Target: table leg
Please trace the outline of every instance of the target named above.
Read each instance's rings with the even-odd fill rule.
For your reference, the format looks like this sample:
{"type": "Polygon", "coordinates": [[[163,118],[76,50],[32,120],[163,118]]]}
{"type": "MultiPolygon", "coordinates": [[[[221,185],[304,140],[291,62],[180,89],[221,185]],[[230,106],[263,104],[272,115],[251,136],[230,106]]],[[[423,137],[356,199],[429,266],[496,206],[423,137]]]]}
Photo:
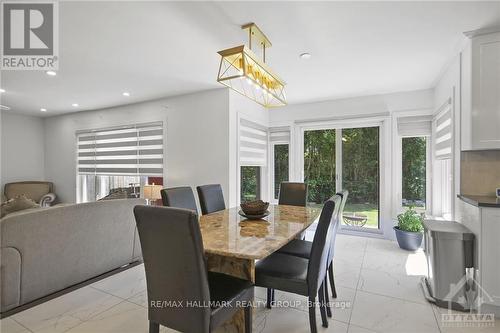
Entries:
{"type": "MultiPolygon", "coordinates": [[[[226,274],[255,282],[255,261],[251,259],[243,259],[223,256],[212,254],[207,254],[207,263],[209,271],[217,272],[226,274]]],[[[233,317],[232,319],[224,323],[221,327],[216,330],[216,333],[239,332],[244,332],[245,325],[244,324],[244,310],[239,310],[233,317]]]]}

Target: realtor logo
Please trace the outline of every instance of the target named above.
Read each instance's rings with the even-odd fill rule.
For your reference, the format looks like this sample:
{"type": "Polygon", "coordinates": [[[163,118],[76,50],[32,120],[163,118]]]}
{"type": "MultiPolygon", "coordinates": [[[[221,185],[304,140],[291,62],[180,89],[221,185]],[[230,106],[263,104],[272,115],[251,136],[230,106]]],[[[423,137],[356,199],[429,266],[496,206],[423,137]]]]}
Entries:
{"type": "Polygon", "coordinates": [[[14,2],[2,2],[2,37],[1,70],[53,70],[58,68],[58,8],[56,2],[37,2],[31,3],[18,1],[14,2]]]}

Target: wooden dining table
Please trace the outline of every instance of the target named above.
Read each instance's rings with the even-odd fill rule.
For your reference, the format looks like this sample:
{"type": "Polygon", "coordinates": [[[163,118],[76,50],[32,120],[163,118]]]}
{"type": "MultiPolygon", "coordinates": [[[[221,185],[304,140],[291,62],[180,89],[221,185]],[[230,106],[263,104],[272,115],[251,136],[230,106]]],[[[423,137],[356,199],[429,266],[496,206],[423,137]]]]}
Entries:
{"type": "MultiPolygon", "coordinates": [[[[238,214],[238,207],[228,209],[201,216],[199,221],[207,260],[208,270],[226,274],[255,282],[255,262],[268,256],[295,238],[308,228],[319,216],[321,209],[316,207],[304,207],[284,205],[270,205],[268,209],[271,214],[260,220],[248,220],[238,214]]],[[[243,311],[239,311],[234,317],[223,325],[217,332],[244,332],[244,316],[243,311]]]]}

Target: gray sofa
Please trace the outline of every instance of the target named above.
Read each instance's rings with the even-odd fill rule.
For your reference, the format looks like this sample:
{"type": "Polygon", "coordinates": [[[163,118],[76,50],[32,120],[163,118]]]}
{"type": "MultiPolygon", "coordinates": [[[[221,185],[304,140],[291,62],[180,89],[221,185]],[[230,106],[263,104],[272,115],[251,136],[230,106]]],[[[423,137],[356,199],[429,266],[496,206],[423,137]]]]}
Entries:
{"type": "Polygon", "coordinates": [[[79,204],[57,206],[48,208],[31,209],[7,215],[0,221],[1,305],[0,312],[4,312],[115,269],[127,264],[141,259],[140,245],[136,230],[133,209],[135,205],[146,203],[141,199],[122,199],[79,204]]]}

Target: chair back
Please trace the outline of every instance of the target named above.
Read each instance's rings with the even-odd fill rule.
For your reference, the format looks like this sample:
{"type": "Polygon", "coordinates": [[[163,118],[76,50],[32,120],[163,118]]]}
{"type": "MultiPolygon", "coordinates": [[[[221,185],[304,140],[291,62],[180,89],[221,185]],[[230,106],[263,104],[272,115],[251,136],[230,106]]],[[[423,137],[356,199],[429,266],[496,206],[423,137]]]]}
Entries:
{"type": "Polygon", "coordinates": [[[226,209],[224,199],[222,188],[220,184],[212,184],[208,185],[198,186],[197,190],[199,198],[201,210],[203,215],[218,211],[224,210],[226,209]]]}
{"type": "Polygon", "coordinates": [[[210,309],[209,305],[210,295],[202,239],[197,216],[193,211],[184,209],[165,207],[139,205],[134,208],[134,212],[142,250],[146,275],[148,298],[148,312],[149,320],[167,327],[184,332],[208,332],[210,321],[210,309]],[[200,306],[186,306],[186,302],[191,302],[200,306]]]}
{"type": "Polygon", "coordinates": [[[195,198],[192,190],[190,186],[181,187],[169,188],[161,190],[161,194],[163,205],[169,207],[182,208],[191,210],[198,214],[195,198]]]}
{"type": "Polygon", "coordinates": [[[335,223],[339,222],[336,218],[341,201],[340,196],[336,195],[325,202],[319,219],[318,226],[315,233],[312,245],[310,258],[308,266],[307,279],[310,296],[316,294],[326,274],[328,257],[330,250],[331,239],[335,230],[335,223]]]}
{"type": "Polygon", "coordinates": [[[327,263],[330,264],[334,257],[334,252],[336,236],[339,226],[342,222],[343,217],[343,213],[346,202],[348,198],[348,194],[349,194],[348,190],[343,190],[337,193],[338,196],[340,196],[341,200],[339,208],[337,212],[337,216],[333,217],[338,220],[334,225],[334,227],[332,237],[330,243],[330,249],[327,263]]]}
{"type": "Polygon", "coordinates": [[[39,204],[41,198],[45,195],[53,192],[53,182],[37,181],[23,181],[21,182],[17,182],[9,183],[5,184],[4,189],[4,193],[7,199],[11,199],[16,197],[20,195],[24,195],[28,198],[33,200],[39,204]]]}
{"type": "Polygon", "coordinates": [[[301,206],[305,207],[307,203],[307,193],[308,187],[306,183],[288,182],[282,182],[280,186],[278,203],[281,205],[286,205],[301,206]]]}

